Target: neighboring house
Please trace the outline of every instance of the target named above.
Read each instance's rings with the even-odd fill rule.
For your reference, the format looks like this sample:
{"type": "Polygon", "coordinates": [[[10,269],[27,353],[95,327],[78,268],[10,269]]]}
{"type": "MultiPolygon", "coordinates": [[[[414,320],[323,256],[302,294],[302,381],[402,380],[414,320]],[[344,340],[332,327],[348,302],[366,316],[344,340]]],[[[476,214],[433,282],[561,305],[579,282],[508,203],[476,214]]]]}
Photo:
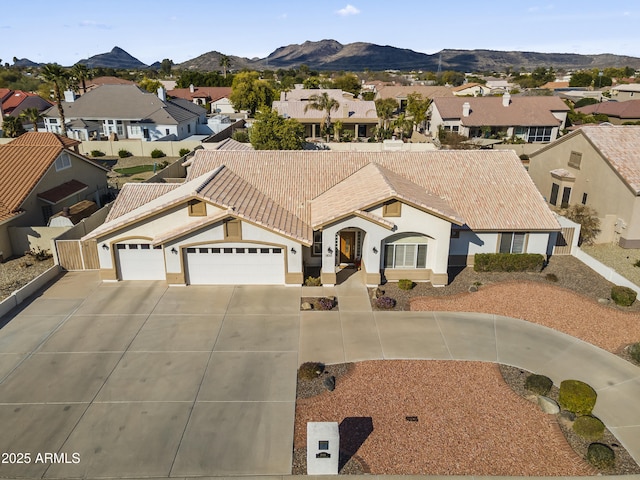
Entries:
{"type": "Polygon", "coordinates": [[[620,125],[626,122],[640,122],[640,98],[637,99],[619,102],[615,101],[610,101],[589,105],[576,109],[578,112],[590,115],[595,114],[603,114],[608,116],[610,124],[620,125]]]}
{"type": "Polygon", "coordinates": [[[368,138],[373,136],[373,129],[378,125],[378,117],[374,101],[355,100],[353,95],[338,89],[295,89],[289,92],[281,92],[281,101],[274,101],[272,107],[278,114],[287,118],[294,118],[305,126],[305,138],[321,138],[321,124],[326,113],[327,112],[308,108],[310,97],[324,93],[338,101],[339,107],[331,112],[331,120],[334,125],[337,120],[343,124],[343,132],[351,132],[354,138],[368,138]]]}
{"type": "Polygon", "coordinates": [[[503,136],[507,138],[516,137],[530,143],[547,143],[556,139],[560,130],[565,128],[567,113],[569,109],[563,101],[556,97],[537,96],[533,97],[512,97],[507,93],[501,97],[435,98],[431,106],[431,117],[428,128],[434,139],[440,130],[456,132],[468,138],[485,138],[503,136]]]}
{"type": "Polygon", "coordinates": [[[560,90],[566,90],[570,89],[569,84],[571,82],[565,81],[554,81],[552,82],[548,82],[545,84],[539,87],[541,89],[545,89],[553,91],[560,90]]]}
{"type": "MultiPolygon", "coordinates": [[[[97,127],[101,128],[96,134],[107,137],[116,135],[118,139],[137,139],[149,141],[160,140],[181,140],[197,133],[199,125],[206,124],[206,110],[185,100],[167,100],[164,89],[159,89],[158,95],[146,92],[135,85],[104,85],[90,91],[78,98],[70,92],[65,92],[65,100],[63,106],[69,136],[81,140],[90,140],[97,127]]],[[[60,133],[60,120],[57,107],[52,107],[44,113],[46,131],[60,133]]]]}
{"type": "Polygon", "coordinates": [[[312,151],[197,151],[190,160],[184,184],[125,184],[104,223],[82,239],[96,241],[103,280],[165,280],[170,284],[277,284],[300,285],[313,268],[320,268],[323,285],[336,284],[338,271],[348,264],[362,267],[368,285],[405,278],[440,285],[448,284],[448,268],[473,263],[474,253],[497,252],[550,254],[560,226],[513,151],[355,152],[312,151]]]}
{"type": "Polygon", "coordinates": [[[479,83],[468,83],[457,87],[453,87],[451,90],[454,96],[473,96],[475,97],[480,96],[485,96],[491,94],[491,89],[484,85],[479,83]]]}
{"type": "MultiPolygon", "coordinates": [[[[103,76],[85,80],[85,83],[87,91],[88,92],[104,85],[136,85],[135,82],[128,80],[112,76],[103,76]]],[[[77,86],[78,91],[82,90],[82,82],[77,86]]]]}
{"type": "Polygon", "coordinates": [[[46,226],[50,217],[64,209],[86,199],[100,203],[102,195],[107,193],[107,170],[79,154],[77,149],[78,141],[46,132],[29,132],[4,145],[0,145],[0,251],[5,259],[14,254],[23,254],[12,248],[8,227],[46,226]]]}
{"type": "Polygon", "coordinates": [[[529,174],[550,205],[560,207],[576,204],[585,204],[596,210],[601,222],[601,232],[596,241],[600,243],[615,242],[626,248],[640,248],[640,145],[640,126],[601,126],[584,126],[559,140],[537,151],[530,156],[529,174]]]}
{"type": "Polygon", "coordinates": [[[398,103],[398,107],[401,112],[406,110],[407,100],[409,94],[416,93],[420,94],[424,98],[435,99],[433,98],[454,97],[451,88],[442,86],[429,86],[413,85],[411,86],[385,86],[379,87],[375,98],[379,99],[394,98],[398,103]]]}
{"type": "Polygon", "coordinates": [[[619,102],[623,102],[631,100],[640,100],[640,83],[636,83],[634,84],[624,84],[615,86],[610,89],[611,94],[611,98],[619,102]]]}
{"type": "Polygon", "coordinates": [[[485,86],[490,89],[490,95],[499,95],[510,92],[514,85],[506,80],[497,78],[492,78],[490,77],[485,79],[486,81],[485,86]]]}
{"type": "Polygon", "coordinates": [[[209,113],[216,114],[231,114],[235,112],[232,104],[230,98],[232,91],[232,87],[195,87],[191,84],[189,88],[178,88],[167,91],[168,96],[174,98],[181,98],[187,100],[203,107],[210,105],[209,113]]]}
{"type": "Polygon", "coordinates": [[[30,108],[35,108],[41,112],[53,107],[53,103],[46,100],[34,93],[26,92],[19,90],[0,89],[0,101],[2,104],[2,110],[3,114],[8,116],[19,117],[23,110],[30,108]]]}

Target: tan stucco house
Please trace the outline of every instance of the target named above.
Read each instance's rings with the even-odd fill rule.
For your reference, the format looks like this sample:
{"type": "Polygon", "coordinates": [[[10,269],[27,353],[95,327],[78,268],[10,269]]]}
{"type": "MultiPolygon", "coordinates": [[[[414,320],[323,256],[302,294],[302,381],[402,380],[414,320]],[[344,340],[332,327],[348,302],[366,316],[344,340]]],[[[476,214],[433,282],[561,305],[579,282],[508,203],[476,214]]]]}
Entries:
{"type": "Polygon", "coordinates": [[[46,226],[50,217],[68,207],[84,200],[100,202],[101,196],[107,193],[107,169],[97,164],[78,153],[77,146],[80,142],[51,133],[41,132],[30,132],[22,135],[8,144],[0,145],[0,254],[6,259],[12,255],[25,253],[16,250],[12,244],[9,232],[10,227],[46,226]]]}
{"type": "Polygon", "coordinates": [[[596,241],[600,243],[615,242],[626,248],[640,248],[640,154],[640,126],[602,126],[584,126],[559,140],[537,151],[530,156],[529,174],[540,191],[551,206],[560,207],[583,203],[595,209],[601,221],[601,232],[596,241]]]}
{"type": "Polygon", "coordinates": [[[114,204],[104,224],[83,238],[96,241],[103,280],[165,280],[171,284],[273,284],[300,285],[310,270],[320,270],[323,285],[335,285],[339,269],[349,265],[362,267],[368,285],[405,278],[440,285],[447,284],[449,266],[472,264],[474,253],[497,252],[550,254],[560,227],[514,152],[508,151],[359,152],[313,151],[197,151],[189,162],[187,176],[183,184],[126,184],[114,204]]]}

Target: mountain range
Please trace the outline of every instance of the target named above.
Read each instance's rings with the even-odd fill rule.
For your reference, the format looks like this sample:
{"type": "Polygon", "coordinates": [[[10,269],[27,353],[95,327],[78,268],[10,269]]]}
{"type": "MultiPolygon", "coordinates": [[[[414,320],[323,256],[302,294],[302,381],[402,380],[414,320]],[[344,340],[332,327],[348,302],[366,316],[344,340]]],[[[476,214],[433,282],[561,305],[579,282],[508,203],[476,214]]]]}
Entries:
{"type": "MultiPolygon", "coordinates": [[[[314,70],[337,70],[360,71],[367,69],[374,71],[389,70],[422,70],[426,71],[449,70],[468,72],[518,70],[522,68],[529,70],[539,67],[552,67],[556,69],[570,70],[628,66],[640,70],[640,58],[610,54],[585,55],[579,54],[481,50],[458,50],[446,49],[431,55],[407,49],[362,42],[342,44],[334,40],[307,41],[307,42],[280,47],[264,58],[248,58],[229,55],[231,70],[252,69],[260,70],[298,67],[303,64],[314,70]]],[[[101,67],[132,69],[159,68],[159,61],[149,67],[119,47],[114,47],[110,52],[97,55],[79,61],[90,68],[101,67]]],[[[211,51],[175,66],[180,69],[207,71],[220,71],[220,59],[224,54],[217,51],[211,51]]],[[[20,62],[30,62],[26,58],[20,62]]]]}

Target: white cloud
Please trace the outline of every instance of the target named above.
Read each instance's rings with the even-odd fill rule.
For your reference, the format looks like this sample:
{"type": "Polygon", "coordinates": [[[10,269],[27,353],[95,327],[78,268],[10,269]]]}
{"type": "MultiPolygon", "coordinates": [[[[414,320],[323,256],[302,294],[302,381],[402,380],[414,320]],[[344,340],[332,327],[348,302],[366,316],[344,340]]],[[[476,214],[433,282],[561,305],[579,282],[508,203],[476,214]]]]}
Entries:
{"type": "Polygon", "coordinates": [[[337,14],[341,16],[345,16],[356,15],[362,12],[358,9],[349,3],[346,7],[336,11],[337,14]]]}

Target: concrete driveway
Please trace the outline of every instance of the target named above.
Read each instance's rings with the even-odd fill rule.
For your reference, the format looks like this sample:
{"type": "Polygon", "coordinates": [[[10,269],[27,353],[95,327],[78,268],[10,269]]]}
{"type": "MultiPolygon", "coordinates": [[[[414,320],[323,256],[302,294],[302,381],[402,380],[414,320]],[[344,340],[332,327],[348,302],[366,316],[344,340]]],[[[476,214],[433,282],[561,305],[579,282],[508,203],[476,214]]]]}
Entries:
{"type": "Polygon", "coordinates": [[[30,453],[31,463],[0,463],[0,477],[59,478],[179,478],[212,476],[289,475],[291,466],[297,365],[308,360],[330,363],[382,359],[444,359],[501,362],[550,376],[556,384],[567,378],[583,379],[599,392],[595,412],[636,459],[640,461],[640,369],[611,354],[572,337],[535,324],[494,315],[433,312],[372,312],[363,286],[355,282],[335,287],[170,287],[158,282],[100,283],[95,273],[69,273],[7,321],[0,331],[0,452],[30,453]],[[299,312],[299,296],[337,295],[339,312],[299,312]],[[37,454],[58,453],[57,459],[37,462],[37,454]]]}

